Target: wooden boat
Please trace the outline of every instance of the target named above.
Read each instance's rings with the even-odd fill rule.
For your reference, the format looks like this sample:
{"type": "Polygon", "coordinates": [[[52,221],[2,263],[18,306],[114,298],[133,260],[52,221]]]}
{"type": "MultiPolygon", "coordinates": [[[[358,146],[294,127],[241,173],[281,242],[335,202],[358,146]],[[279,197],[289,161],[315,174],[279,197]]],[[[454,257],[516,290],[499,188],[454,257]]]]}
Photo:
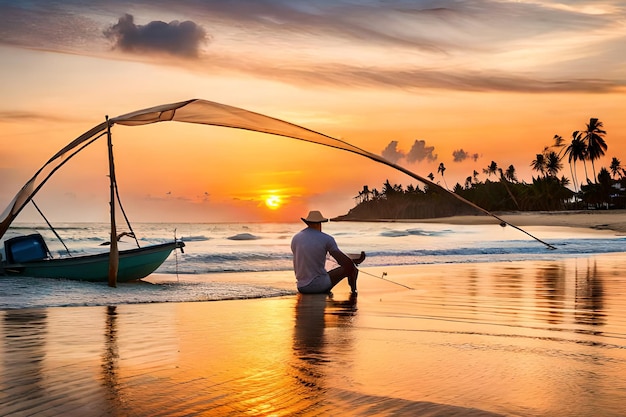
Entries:
{"type": "MultiPolygon", "coordinates": [[[[110,257],[108,252],[74,257],[51,258],[46,244],[41,235],[36,233],[30,235],[14,237],[5,242],[5,252],[8,259],[1,264],[2,274],[34,277],[71,279],[100,282],[108,282],[110,257]]],[[[146,277],[156,270],[168,257],[174,249],[182,249],[185,244],[181,241],[177,241],[120,251],[117,278],[117,282],[125,282],[137,280],[146,277]]]]}

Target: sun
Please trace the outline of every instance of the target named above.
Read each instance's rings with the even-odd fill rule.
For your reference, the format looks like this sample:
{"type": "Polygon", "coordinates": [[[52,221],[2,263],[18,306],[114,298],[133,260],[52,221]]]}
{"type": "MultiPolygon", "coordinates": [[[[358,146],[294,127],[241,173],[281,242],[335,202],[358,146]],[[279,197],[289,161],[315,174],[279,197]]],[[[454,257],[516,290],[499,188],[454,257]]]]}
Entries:
{"type": "Polygon", "coordinates": [[[265,199],[265,203],[268,208],[272,210],[276,210],[277,209],[281,206],[282,202],[281,198],[279,196],[275,195],[270,195],[265,199]]]}

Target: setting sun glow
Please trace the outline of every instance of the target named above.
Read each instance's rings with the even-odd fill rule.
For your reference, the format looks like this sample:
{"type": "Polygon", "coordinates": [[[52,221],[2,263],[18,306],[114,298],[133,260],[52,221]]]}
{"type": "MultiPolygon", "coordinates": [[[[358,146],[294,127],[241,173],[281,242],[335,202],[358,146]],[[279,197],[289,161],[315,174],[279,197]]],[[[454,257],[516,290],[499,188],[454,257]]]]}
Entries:
{"type": "Polygon", "coordinates": [[[282,203],[282,201],[280,197],[276,195],[270,195],[265,199],[265,203],[268,208],[272,210],[275,210],[279,208],[282,203]]]}
{"type": "MultiPolygon", "coordinates": [[[[624,39],[626,14],[623,0],[430,2],[392,0],[384,2],[291,0],[262,2],[266,7],[240,7],[222,2],[181,0],[175,13],[163,2],[137,0],[132,2],[31,0],[0,2],[0,28],[12,28],[0,37],[0,171],[0,212],[5,208],[35,171],[61,148],[109,116],[113,117],[195,98],[246,110],[297,125],[376,155],[410,171],[452,190],[499,179],[498,169],[509,170],[511,182],[530,183],[546,174],[531,164],[545,150],[561,152],[557,178],[567,178],[571,192],[580,193],[577,176],[594,181],[601,168],[609,169],[613,158],[626,166],[626,120],[623,116],[625,55],[620,39],[624,39]],[[608,148],[591,166],[579,160],[569,166],[565,150],[593,117],[602,122],[608,148]],[[124,91],[123,97],[111,91],[112,84],[124,91]],[[552,146],[557,136],[565,147],[552,146]]],[[[385,184],[424,189],[424,184],[403,172],[346,150],[244,129],[169,121],[170,112],[157,123],[135,126],[116,124],[112,136],[121,196],[134,222],[296,222],[311,210],[320,210],[327,216],[341,216],[379,192],[385,184]]],[[[82,151],[37,194],[37,201],[51,222],[108,221],[108,164],[105,137],[82,151]]],[[[38,222],[43,219],[29,204],[18,221],[38,222]]],[[[261,123],[255,115],[249,123],[261,123]]],[[[611,176],[622,177],[620,169],[611,176]]]]}

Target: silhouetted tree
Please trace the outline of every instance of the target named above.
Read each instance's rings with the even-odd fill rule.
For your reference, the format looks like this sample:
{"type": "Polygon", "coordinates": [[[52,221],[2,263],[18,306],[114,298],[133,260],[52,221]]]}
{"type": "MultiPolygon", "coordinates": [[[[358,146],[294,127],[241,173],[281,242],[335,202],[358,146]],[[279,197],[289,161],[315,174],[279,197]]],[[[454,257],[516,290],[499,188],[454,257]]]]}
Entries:
{"type": "Polygon", "coordinates": [[[508,180],[512,182],[517,182],[516,173],[515,167],[512,165],[510,165],[504,173],[504,177],[508,180]]]}
{"type": "Polygon", "coordinates": [[[365,186],[364,184],[362,192],[364,200],[367,201],[369,201],[371,197],[371,192],[366,184],[365,186]]]}
{"type": "Polygon", "coordinates": [[[604,139],[606,131],[602,130],[603,124],[596,118],[591,118],[589,123],[587,124],[584,138],[587,148],[587,158],[591,161],[595,180],[596,178],[594,161],[603,156],[608,147],[604,139]]]}
{"type": "Polygon", "coordinates": [[[438,169],[438,173],[440,173],[444,182],[446,189],[448,189],[448,188],[444,175],[444,173],[446,169],[443,163],[444,162],[440,163],[438,169]]]}
{"type": "Polygon", "coordinates": [[[611,201],[611,196],[613,189],[611,175],[605,167],[601,168],[597,178],[595,179],[594,183],[590,183],[582,187],[584,201],[597,207],[603,206],[607,208],[610,207],[611,201]]]}
{"type": "Polygon", "coordinates": [[[545,176],[547,162],[544,154],[542,153],[536,155],[536,159],[535,159],[531,162],[531,166],[533,170],[537,171],[544,176],[545,176]]]}
{"type": "Polygon", "coordinates": [[[572,140],[570,144],[565,150],[565,155],[568,155],[568,161],[570,165],[570,169],[572,172],[572,177],[574,184],[575,191],[577,191],[578,185],[576,166],[576,161],[583,161],[584,166],[585,170],[585,175],[588,183],[588,178],[587,173],[585,160],[586,160],[587,149],[581,132],[575,130],[572,134],[572,140]]]}
{"type": "Polygon", "coordinates": [[[621,162],[618,158],[614,157],[613,156],[610,166],[610,170],[615,180],[619,173],[619,179],[623,178],[623,170],[621,166],[621,162]]]}
{"type": "Polygon", "coordinates": [[[551,151],[546,155],[545,162],[545,169],[547,174],[551,176],[556,177],[558,173],[562,168],[562,164],[559,157],[555,151],[551,151]]]}
{"type": "Polygon", "coordinates": [[[564,146],[564,139],[559,135],[555,134],[553,139],[554,141],[554,145],[553,143],[552,147],[557,148],[563,148],[564,146]]]}
{"type": "Polygon", "coordinates": [[[487,166],[487,168],[483,169],[483,171],[489,178],[491,175],[495,175],[498,171],[498,167],[496,162],[495,161],[491,161],[490,165],[487,166]]]}

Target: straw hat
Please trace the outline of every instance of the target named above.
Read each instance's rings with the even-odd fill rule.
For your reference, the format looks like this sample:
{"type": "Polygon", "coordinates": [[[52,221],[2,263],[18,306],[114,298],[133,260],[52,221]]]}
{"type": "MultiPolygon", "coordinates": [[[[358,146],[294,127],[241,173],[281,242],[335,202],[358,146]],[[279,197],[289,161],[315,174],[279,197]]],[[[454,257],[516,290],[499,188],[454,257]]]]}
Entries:
{"type": "Polygon", "coordinates": [[[300,218],[306,223],[319,223],[326,222],[330,219],[325,218],[321,213],[320,211],[310,211],[307,217],[305,218],[300,218]]]}

